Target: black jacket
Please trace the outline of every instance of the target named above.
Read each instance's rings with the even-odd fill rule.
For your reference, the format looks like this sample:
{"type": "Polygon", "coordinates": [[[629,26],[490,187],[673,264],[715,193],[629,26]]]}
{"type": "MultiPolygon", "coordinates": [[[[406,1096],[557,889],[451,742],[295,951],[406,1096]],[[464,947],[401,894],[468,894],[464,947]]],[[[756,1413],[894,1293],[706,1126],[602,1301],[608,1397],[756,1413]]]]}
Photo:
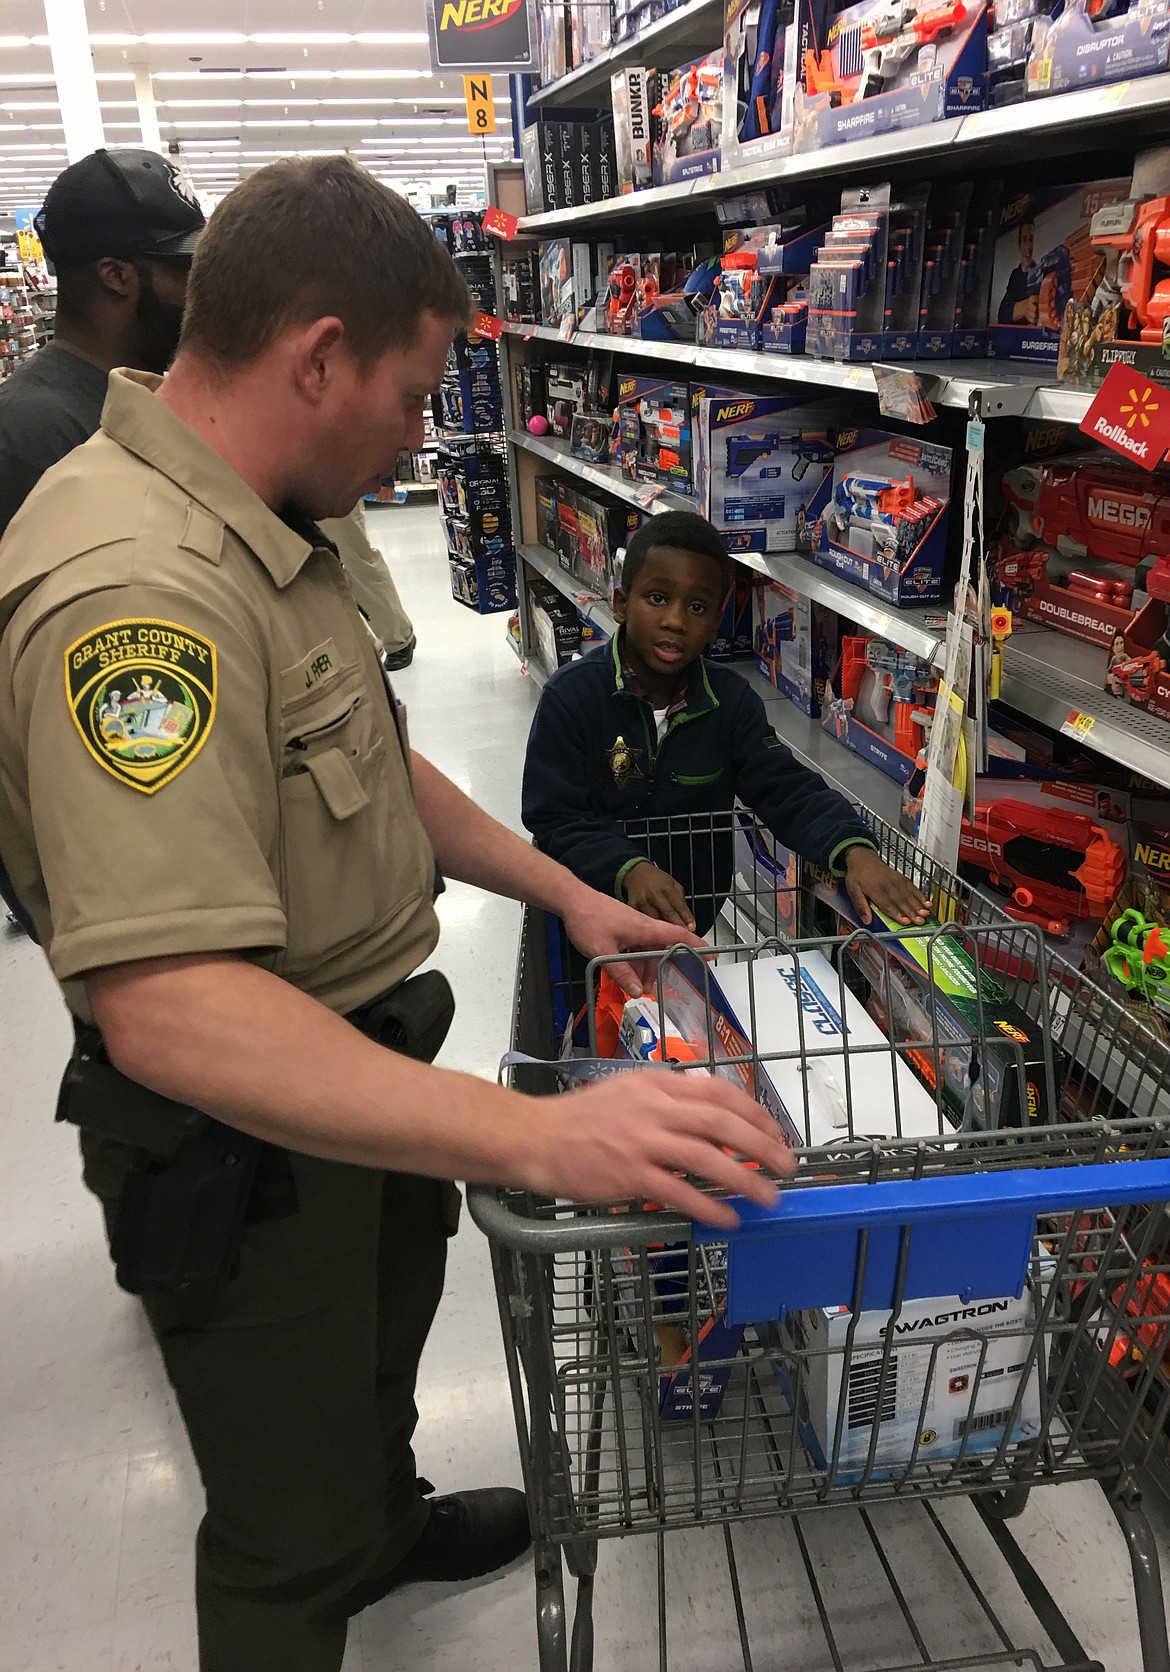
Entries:
{"type": "Polygon", "coordinates": [[[592,886],[622,897],[624,877],[638,858],[647,856],[682,884],[702,934],[712,923],[732,879],[732,810],[737,797],[789,848],[826,870],[843,870],[844,849],[859,842],[876,847],[871,832],[847,800],[794,758],[773,730],[760,699],[734,670],[698,660],[691,669],[685,709],[674,715],[659,744],[651,704],[625,686],[617,637],[562,668],[547,682],[529,736],[523,783],[522,818],[540,847],[592,886]]]}

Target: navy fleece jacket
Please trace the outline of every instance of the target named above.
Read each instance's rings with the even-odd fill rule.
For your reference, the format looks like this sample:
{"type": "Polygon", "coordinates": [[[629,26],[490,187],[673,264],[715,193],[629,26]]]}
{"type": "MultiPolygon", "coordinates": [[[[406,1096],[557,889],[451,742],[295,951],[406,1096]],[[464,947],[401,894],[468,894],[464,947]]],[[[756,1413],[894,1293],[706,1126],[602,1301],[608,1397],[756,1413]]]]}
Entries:
{"type": "Polygon", "coordinates": [[[687,839],[676,815],[729,815],[737,797],[787,846],[823,869],[843,871],[846,848],[859,843],[875,847],[871,832],[847,800],[794,758],[770,726],[761,700],[735,671],[700,660],[691,667],[685,708],[673,716],[659,743],[651,704],[625,686],[617,637],[557,671],[542,693],[529,737],[523,782],[522,818],[540,847],[593,887],[622,896],[625,876],[644,857],[676,877],[686,893],[701,934],[711,925],[732,877],[732,820],[707,817],[692,823],[705,834],[687,839]]]}

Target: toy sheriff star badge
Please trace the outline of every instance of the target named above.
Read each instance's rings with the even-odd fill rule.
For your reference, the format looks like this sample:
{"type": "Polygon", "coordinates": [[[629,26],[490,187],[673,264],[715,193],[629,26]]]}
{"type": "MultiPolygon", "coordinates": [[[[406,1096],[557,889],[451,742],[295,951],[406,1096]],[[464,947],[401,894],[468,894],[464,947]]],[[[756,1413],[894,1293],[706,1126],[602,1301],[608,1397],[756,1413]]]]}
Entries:
{"type": "Polygon", "coordinates": [[[125,784],[150,795],[178,776],[198,753],[212,726],[216,710],[216,649],[209,640],[177,624],[153,619],[133,619],[108,623],[71,645],[65,653],[66,690],[73,719],[88,751],[102,767],[125,784]]]}
{"type": "Polygon", "coordinates": [[[620,790],[632,779],[643,777],[640,763],[643,751],[639,748],[628,746],[623,737],[619,735],[606,755],[613,781],[620,790]]]}

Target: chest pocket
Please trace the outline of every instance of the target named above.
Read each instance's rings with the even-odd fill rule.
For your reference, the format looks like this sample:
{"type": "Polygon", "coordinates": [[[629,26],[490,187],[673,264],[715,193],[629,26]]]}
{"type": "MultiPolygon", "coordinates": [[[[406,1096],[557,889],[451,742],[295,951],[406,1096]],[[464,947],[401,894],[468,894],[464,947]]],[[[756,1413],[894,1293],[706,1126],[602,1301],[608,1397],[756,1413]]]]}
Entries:
{"type": "Polygon", "coordinates": [[[409,777],[383,691],[355,667],[327,685],[285,705],[282,711],[281,841],[284,902],[289,936],[280,972],[287,975],[303,973],[375,930],[383,930],[393,917],[408,918],[430,887],[430,852],[415,812],[409,777]]]}

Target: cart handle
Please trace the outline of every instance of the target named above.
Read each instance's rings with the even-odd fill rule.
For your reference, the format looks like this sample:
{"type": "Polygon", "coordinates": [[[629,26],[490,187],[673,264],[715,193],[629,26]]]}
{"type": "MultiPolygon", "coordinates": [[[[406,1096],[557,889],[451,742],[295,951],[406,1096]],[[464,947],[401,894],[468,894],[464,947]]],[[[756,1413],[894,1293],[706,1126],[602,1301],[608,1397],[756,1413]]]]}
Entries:
{"type": "Polygon", "coordinates": [[[516,1213],[495,1192],[481,1187],[468,1191],[469,1210],[477,1226],[493,1241],[523,1253],[540,1254],[644,1246],[672,1241],[728,1245],[727,1322],[749,1324],[780,1317],[788,1311],[854,1305],[860,1275],[862,1308],[888,1310],[908,1300],[956,1295],[963,1303],[1021,1295],[1027,1277],[1038,1215],[1075,1210],[1170,1201],[1170,1158],[960,1173],[849,1184],[787,1185],[771,1209],[735,1198],[742,1225],[732,1233],[695,1224],[683,1216],[627,1212],[554,1222],[516,1213]]]}

